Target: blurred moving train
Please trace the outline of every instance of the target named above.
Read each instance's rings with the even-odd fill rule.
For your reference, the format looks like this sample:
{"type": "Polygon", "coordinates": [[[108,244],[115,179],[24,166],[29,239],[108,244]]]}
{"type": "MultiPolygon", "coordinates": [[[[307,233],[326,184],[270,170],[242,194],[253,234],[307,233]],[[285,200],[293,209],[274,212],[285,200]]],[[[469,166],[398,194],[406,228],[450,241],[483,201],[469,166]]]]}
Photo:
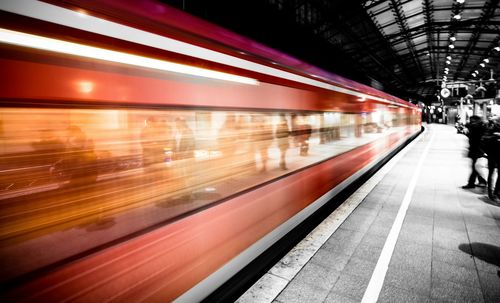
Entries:
{"type": "Polygon", "coordinates": [[[420,131],[420,111],[414,105],[371,88],[323,71],[245,38],[152,0],[134,1],[103,0],[98,3],[78,0],[46,1],[21,0],[0,2],[0,101],[0,268],[1,297],[3,302],[25,301],[42,302],[137,302],[199,301],[219,286],[360,175],[420,131]]]}

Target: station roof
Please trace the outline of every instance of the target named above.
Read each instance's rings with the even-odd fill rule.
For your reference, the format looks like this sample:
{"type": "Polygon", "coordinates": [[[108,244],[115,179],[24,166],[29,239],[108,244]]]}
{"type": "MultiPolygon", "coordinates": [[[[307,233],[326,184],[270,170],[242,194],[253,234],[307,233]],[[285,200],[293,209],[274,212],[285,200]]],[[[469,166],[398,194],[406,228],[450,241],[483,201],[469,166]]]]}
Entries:
{"type": "Polygon", "coordinates": [[[500,0],[335,0],[242,0],[238,1],[222,0],[203,1],[175,0],[163,0],[163,2],[220,25],[322,68],[383,90],[405,99],[428,99],[435,96],[445,77],[448,84],[493,79],[493,85],[500,81],[500,0]]]}

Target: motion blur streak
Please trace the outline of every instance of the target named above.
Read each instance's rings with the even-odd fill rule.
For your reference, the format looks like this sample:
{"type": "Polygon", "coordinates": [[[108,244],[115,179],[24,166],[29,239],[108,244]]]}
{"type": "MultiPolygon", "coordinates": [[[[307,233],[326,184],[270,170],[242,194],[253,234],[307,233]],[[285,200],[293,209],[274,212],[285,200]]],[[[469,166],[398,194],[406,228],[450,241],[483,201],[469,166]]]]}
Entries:
{"type": "Polygon", "coordinates": [[[216,79],[253,85],[257,85],[258,81],[254,79],[200,68],[186,65],[180,64],[129,54],[70,42],[23,33],[0,28],[0,42],[56,52],[102,60],[155,69],[216,79]]]}
{"type": "MultiPolygon", "coordinates": [[[[211,111],[130,109],[126,110],[62,108],[3,108],[0,113],[3,123],[4,139],[0,157],[5,164],[0,176],[2,209],[0,215],[0,242],[12,252],[40,246],[50,234],[58,231],[63,242],[44,254],[34,254],[24,266],[28,270],[94,247],[211,203],[288,173],[288,170],[276,170],[280,165],[280,147],[286,146],[290,149],[286,163],[289,169],[295,170],[407,129],[406,121],[389,112],[381,116],[379,112],[359,121],[355,114],[323,113],[288,116],[279,112],[211,111]],[[274,136],[284,118],[290,120],[296,130],[290,138],[286,132],[283,140],[274,136]],[[76,247],[70,238],[84,236],[80,231],[112,229],[116,231],[88,237],[76,247]],[[356,130],[363,127],[364,137],[354,137],[356,130]]],[[[20,262],[3,264],[3,279],[21,271],[20,262]]]]}

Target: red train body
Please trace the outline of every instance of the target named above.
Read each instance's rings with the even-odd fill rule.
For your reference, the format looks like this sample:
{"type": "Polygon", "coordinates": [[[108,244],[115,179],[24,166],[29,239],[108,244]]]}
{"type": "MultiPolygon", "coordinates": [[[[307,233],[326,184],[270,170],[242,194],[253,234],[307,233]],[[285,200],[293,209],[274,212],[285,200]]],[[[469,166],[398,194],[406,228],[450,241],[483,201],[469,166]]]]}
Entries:
{"type": "Polygon", "coordinates": [[[326,72],[223,29],[151,0],[133,2],[108,0],[97,3],[71,1],[16,1],[0,3],[0,103],[0,134],[2,138],[0,182],[0,262],[4,270],[0,278],[4,290],[0,296],[7,301],[61,302],[66,301],[89,302],[156,302],[200,300],[347,185],[420,130],[420,112],[416,106],[374,89],[326,72]],[[287,126],[286,138],[278,135],[280,123],[287,126]]]}

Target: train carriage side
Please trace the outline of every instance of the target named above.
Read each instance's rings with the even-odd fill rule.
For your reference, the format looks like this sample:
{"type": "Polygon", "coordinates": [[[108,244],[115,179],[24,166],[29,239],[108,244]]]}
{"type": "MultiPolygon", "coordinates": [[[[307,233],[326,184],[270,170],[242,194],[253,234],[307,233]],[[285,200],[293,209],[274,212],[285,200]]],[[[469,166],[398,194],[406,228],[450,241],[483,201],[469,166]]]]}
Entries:
{"type": "MultiPolygon", "coordinates": [[[[168,32],[169,36],[152,36],[153,43],[178,41],[198,49],[196,55],[180,54],[178,50],[150,47],[129,37],[118,37],[85,28],[85,22],[74,27],[65,23],[95,18],[125,34],[138,30],[125,22],[90,12],[82,17],[76,6],[65,8],[49,3],[26,1],[45,9],[29,11],[4,2],[0,6],[0,103],[0,164],[0,251],[2,298],[6,301],[54,302],[72,300],[80,302],[127,301],[163,302],[181,299],[199,300],[204,296],[197,288],[214,289],[335,195],[339,191],[420,130],[420,115],[416,107],[394,97],[346,82],[337,85],[334,79],[309,77],[309,72],[271,66],[274,58],[245,60],[244,56],[231,58],[232,47],[220,55],[230,61],[212,61],[206,57],[225,49],[223,44],[210,41],[211,48],[201,47],[198,39],[188,43],[192,33],[179,35],[179,27],[168,32]],[[54,20],[39,16],[46,9],[54,20]]],[[[175,12],[177,25],[185,22],[187,17],[175,12]]],[[[122,3],[103,2],[123,9],[122,3]]],[[[141,31],[152,23],[145,21],[141,31]]],[[[249,55],[253,49],[242,49],[249,55]]]]}

